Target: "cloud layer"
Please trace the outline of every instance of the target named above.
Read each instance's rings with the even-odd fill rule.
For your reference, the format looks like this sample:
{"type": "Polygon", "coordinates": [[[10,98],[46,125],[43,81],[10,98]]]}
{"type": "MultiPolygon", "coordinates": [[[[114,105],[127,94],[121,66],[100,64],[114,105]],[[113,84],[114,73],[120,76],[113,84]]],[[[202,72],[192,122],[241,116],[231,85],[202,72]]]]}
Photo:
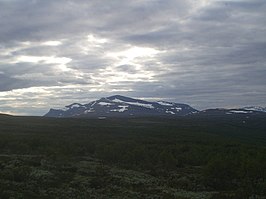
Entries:
{"type": "Polygon", "coordinates": [[[259,105],[266,106],[266,8],[266,0],[185,0],[144,0],[128,1],[116,0],[112,1],[94,0],[89,1],[81,0],[72,1],[68,0],[14,0],[10,1],[0,0],[0,112],[31,115],[42,115],[51,107],[56,107],[75,102],[85,102],[104,96],[119,94],[153,100],[160,99],[188,103],[195,107],[200,109],[212,107],[236,107],[248,105],[259,105]]]}

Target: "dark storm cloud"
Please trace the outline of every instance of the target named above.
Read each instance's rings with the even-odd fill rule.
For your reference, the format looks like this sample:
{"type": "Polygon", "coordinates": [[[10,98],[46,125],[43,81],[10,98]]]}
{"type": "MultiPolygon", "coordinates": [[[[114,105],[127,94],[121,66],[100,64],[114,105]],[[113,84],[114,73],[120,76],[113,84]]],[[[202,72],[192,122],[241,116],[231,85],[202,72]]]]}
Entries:
{"type": "Polygon", "coordinates": [[[85,102],[91,99],[118,93],[138,97],[153,99],[161,98],[167,100],[189,103],[199,108],[226,106],[265,105],[266,94],[266,25],[266,2],[262,0],[228,0],[224,1],[192,0],[183,1],[179,0],[144,0],[128,1],[116,0],[112,1],[98,0],[87,1],[83,0],[45,0],[18,0],[8,1],[0,0],[0,111],[12,112],[10,105],[13,101],[19,113],[25,113],[31,108],[27,113],[42,114],[48,109],[47,104],[56,106],[63,105],[76,101],[85,102]],[[37,101],[43,105],[33,105],[37,101]],[[32,99],[33,94],[39,100],[32,99]]]}

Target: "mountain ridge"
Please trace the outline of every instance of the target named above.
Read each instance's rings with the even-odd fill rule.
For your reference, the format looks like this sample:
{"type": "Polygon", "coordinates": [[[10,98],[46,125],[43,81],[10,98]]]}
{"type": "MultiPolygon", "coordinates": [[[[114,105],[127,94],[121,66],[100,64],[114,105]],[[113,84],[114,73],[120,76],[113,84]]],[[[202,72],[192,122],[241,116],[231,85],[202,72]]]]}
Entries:
{"type": "Polygon", "coordinates": [[[48,117],[56,117],[60,118],[69,117],[101,118],[114,117],[173,117],[182,116],[201,115],[216,116],[243,115],[266,114],[266,108],[257,106],[249,106],[241,108],[233,108],[229,109],[221,108],[213,108],[200,111],[194,108],[187,104],[163,101],[147,101],[139,99],[124,96],[120,95],[113,95],[108,97],[103,97],[97,100],[92,101],[86,104],[77,103],[73,103],[68,105],[61,109],[55,109],[51,108],[48,113],[43,116],[48,117]]]}
{"type": "Polygon", "coordinates": [[[120,95],[114,95],[109,97],[104,97],[86,104],[74,103],[64,107],[63,109],[51,109],[48,113],[43,116],[48,117],[130,117],[153,116],[182,116],[197,112],[199,111],[186,104],[181,104],[172,102],[168,102],[164,101],[153,102],[127,97],[120,95]]]}

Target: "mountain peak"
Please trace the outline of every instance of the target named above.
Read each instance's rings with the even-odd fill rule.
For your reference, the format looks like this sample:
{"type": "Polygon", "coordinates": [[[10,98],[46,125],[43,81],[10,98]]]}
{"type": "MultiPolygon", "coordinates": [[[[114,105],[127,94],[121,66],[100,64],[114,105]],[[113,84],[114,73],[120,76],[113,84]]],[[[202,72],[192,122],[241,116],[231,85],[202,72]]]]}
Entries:
{"type": "Polygon", "coordinates": [[[137,101],[136,99],[124,96],[120,95],[114,95],[106,98],[113,101],[123,101],[124,102],[137,101]]]}
{"type": "Polygon", "coordinates": [[[110,99],[119,98],[117,99],[121,98],[129,98],[121,95],[112,95],[114,96],[110,96],[106,98],[110,99]]]}

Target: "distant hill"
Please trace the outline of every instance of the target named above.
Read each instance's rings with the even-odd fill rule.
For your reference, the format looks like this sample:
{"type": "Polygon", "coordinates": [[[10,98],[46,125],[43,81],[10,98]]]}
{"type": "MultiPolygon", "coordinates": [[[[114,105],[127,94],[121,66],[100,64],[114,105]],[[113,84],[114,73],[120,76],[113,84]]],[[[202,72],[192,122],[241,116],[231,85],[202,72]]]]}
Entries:
{"type": "Polygon", "coordinates": [[[0,116],[10,116],[12,115],[1,113],[0,112],[0,116]]]}
{"type": "Polygon", "coordinates": [[[250,107],[246,108],[240,108],[228,109],[220,108],[212,109],[208,109],[201,111],[200,111],[195,115],[210,116],[231,116],[246,116],[246,117],[254,115],[266,115],[266,113],[265,108],[260,107],[254,108],[256,107],[250,107]]]}

